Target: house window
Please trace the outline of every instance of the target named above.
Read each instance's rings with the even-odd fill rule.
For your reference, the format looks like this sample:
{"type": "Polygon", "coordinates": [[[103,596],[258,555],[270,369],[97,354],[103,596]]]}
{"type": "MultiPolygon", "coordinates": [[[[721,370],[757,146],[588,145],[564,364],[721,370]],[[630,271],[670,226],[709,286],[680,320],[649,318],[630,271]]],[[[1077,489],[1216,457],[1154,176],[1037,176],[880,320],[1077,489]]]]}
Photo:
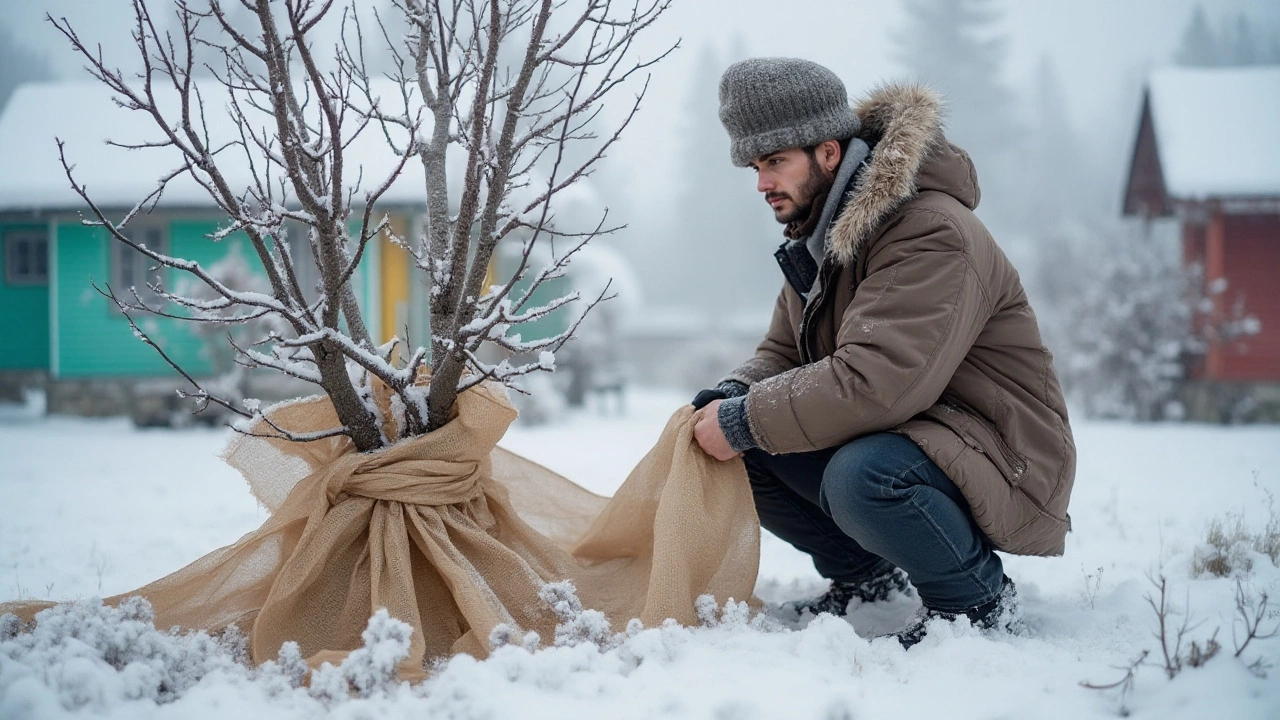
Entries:
{"type": "MultiPolygon", "coordinates": [[[[111,244],[111,288],[119,298],[127,303],[134,302],[132,287],[144,304],[154,307],[164,303],[163,299],[147,285],[163,281],[164,274],[156,262],[139,251],[123,242],[112,239],[111,244]]],[[[163,225],[138,225],[121,229],[121,233],[134,242],[156,252],[168,254],[168,236],[163,225]]]]}
{"type": "Polygon", "coordinates": [[[4,233],[4,254],[5,282],[10,285],[40,285],[47,284],[48,274],[48,245],[46,232],[39,230],[20,230],[4,233]]]}

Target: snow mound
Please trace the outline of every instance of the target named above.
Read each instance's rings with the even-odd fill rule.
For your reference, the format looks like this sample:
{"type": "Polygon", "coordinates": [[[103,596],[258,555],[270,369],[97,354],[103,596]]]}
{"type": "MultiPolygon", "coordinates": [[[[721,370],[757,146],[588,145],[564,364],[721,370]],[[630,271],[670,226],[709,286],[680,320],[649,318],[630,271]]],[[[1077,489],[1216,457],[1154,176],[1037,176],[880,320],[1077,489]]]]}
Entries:
{"type": "MultiPolygon", "coordinates": [[[[196,705],[234,693],[254,696],[253,707],[276,706],[305,711],[303,717],[321,715],[324,709],[357,699],[382,698],[409,690],[396,676],[397,665],[408,656],[411,627],[379,609],[362,635],[364,646],[350,653],[338,667],[326,662],[312,673],[295,642],[285,643],[275,660],[251,667],[245,634],[234,626],[218,634],[157,630],[151,606],[144,598],[130,597],[113,608],[96,599],[60,604],[38,614],[34,622],[25,626],[14,614],[0,616],[0,718],[63,716],[68,713],[130,717],[171,704],[196,705]],[[310,674],[310,687],[303,686],[310,674]]],[[[190,718],[189,707],[177,715],[190,718]]]]}
{"type": "Polygon", "coordinates": [[[176,700],[207,676],[216,673],[245,674],[247,657],[243,634],[233,629],[216,639],[205,633],[164,632],[156,630],[151,605],[142,598],[132,597],[115,607],[105,606],[99,598],[57,605],[38,614],[29,632],[17,632],[23,628],[16,617],[8,614],[0,624],[0,695],[11,701],[24,693],[24,686],[42,684],[65,710],[87,709],[100,712],[114,705],[132,701],[148,701],[162,705],[176,700]]]}

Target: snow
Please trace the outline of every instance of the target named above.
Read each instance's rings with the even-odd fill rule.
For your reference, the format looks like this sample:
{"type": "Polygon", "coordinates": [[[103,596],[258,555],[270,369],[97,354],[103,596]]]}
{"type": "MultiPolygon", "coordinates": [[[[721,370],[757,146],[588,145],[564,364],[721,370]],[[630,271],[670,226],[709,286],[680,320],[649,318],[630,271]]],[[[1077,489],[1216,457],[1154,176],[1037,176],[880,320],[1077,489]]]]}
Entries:
{"type": "MultiPolygon", "coordinates": [[[[64,141],[68,164],[73,165],[77,184],[84,185],[90,198],[102,208],[130,208],[154,191],[157,181],[182,165],[184,159],[174,148],[131,150],[105,145],[106,140],[128,144],[159,139],[162,134],[145,112],[124,110],[113,102],[110,90],[94,80],[28,83],[17,88],[0,114],[0,210],[81,210],[85,205],[72,189],[59,160],[56,138],[64,141]]],[[[349,188],[359,179],[363,190],[374,190],[393,171],[399,160],[386,141],[377,124],[365,128],[349,147],[344,182],[349,188]]],[[[231,113],[226,111],[230,97],[225,87],[213,81],[196,83],[204,99],[211,148],[238,138],[231,113]]],[[[420,163],[411,158],[381,202],[421,204],[425,199],[424,172],[420,163]]],[[[186,174],[170,182],[159,205],[177,207],[213,207],[207,192],[186,174]]],[[[214,156],[233,188],[253,187],[252,175],[243,153],[231,148],[214,156]]],[[[374,80],[374,93],[393,100],[391,110],[399,100],[399,90],[388,80],[374,80]]],[[[241,103],[258,128],[274,126],[274,119],[241,103]]],[[[159,92],[161,107],[176,107],[176,96],[159,92]]],[[[358,128],[358,118],[351,116],[348,133],[358,128]]]]}
{"type": "MultiPolygon", "coordinates": [[[[987,635],[963,624],[936,624],[922,644],[905,653],[893,639],[873,637],[896,629],[918,606],[909,596],[855,609],[847,619],[825,616],[795,625],[740,604],[699,604],[700,627],[632,625],[614,634],[560,582],[543,593],[562,621],[555,637],[536,638],[508,631],[489,660],[459,656],[437,666],[426,683],[411,685],[388,680],[405,638],[393,619],[374,617],[365,636],[367,649],[300,687],[297,652],[253,671],[236,664],[237,639],[149,631],[145,606],[106,610],[88,600],[62,609],[62,619],[18,638],[0,623],[0,717],[8,718],[435,718],[644,718],[659,715],[683,718],[1112,718],[1123,706],[1118,691],[1086,690],[1080,682],[1113,683],[1143,650],[1151,651],[1123,705],[1139,718],[1280,717],[1280,639],[1254,640],[1239,659],[1232,657],[1236,579],[1192,576],[1191,562],[1211,520],[1240,516],[1246,526],[1260,531],[1268,519],[1268,493],[1280,497],[1280,426],[1237,427],[1076,421],[1080,466],[1072,506],[1073,528],[1064,558],[1005,557],[1007,571],[1018,583],[1028,628],[1021,636],[987,635]],[[1189,608],[1193,626],[1189,637],[1202,645],[1215,631],[1224,650],[1202,667],[1186,667],[1171,681],[1160,666],[1147,574],[1164,573],[1179,624],[1189,608]],[[1246,667],[1258,658],[1274,666],[1260,679],[1246,667]]],[[[0,597],[92,598],[135,588],[239,537],[266,519],[238,475],[216,458],[228,434],[223,430],[140,431],[121,421],[0,415],[13,420],[0,426],[0,597]]],[[[631,389],[624,418],[583,412],[551,425],[514,426],[502,444],[602,493],[611,493],[657,437],[670,411],[688,399],[662,391],[631,389]]],[[[757,594],[767,605],[804,596],[823,586],[805,557],[766,534],[757,594]]],[[[1254,562],[1243,588],[1280,598],[1280,572],[1267,556],[1243,550],[1254,562]]]]}
{"type": "Polygon", "coordinates": [[[591,298],[598,296],[608,287],[610,295],[617,295],[610,301],[610,311],[623,318],[641,313],[644,303],[642,284],[632,264],[618,249],[609,246],[603,241],[597,240],[577,250],[567,272],[582,295],[591,298]]]}
{"type": "Polygon", "coordinates": [[[1280,196],[1280,86],[1280,66],[1199,69],[1173,68],[1153,72],[1149,86],[1151,109],[1166,188],[1171,197],[1190,199],[1217,197],[1280,196]]]}

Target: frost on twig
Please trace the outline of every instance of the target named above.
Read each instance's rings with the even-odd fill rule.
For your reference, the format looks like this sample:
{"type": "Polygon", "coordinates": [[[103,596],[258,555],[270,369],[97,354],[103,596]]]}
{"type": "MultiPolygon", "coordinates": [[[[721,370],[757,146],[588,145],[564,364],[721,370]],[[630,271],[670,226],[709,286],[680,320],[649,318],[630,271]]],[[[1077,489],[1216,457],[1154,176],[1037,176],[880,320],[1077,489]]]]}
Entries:
{"type": "Polygon", "coordinates": [[[301,651],[297,643],[293,641],[283,643],[277,655],[277,659],[266,661],[257,668],[257,677],[269,688],[273,688],[277,694],[301,687],[306,680],[311,671],[302,656],[301,651]]]}
{"type": "MultiPolygon", "coordinates": [[[[376,96],[369,82],[358,83],[364,91],[364,117],[381,125],[387,138],[420,122],[421,132],[403,149],[416,155],[426,179],[427,220],[420,238],[399,238],[429,282],[432,384],[426,401],[429,429],[444,423],[457,393],[485,379],[509,384],[524,374],[554,367],[544,353],[555,353],[573,334],[585,313],[608,296],[603,292],[559,335],[530,342],[508,332],[512,326],[542,318],[579,299],[572,292],[535,307],[531,301],[539,289],[564,275],[569,260],[588,240],[619,229],[606,225],[607,211],[593,228],[559,227],[554,213],[555,197],[588,177],[636,113],[645,92],[642,83],[623,118],[610,131],[598,132],[596,121],[605,98],[640,76],[675,47],[648,58],[634,58],[633,43],[669,6],[669,0],[624,4],[606,0],[561,3],[550,0],[462,0],[451,5],[420,0],[392,0],[409,30],[407,47],[394,53],[395,77],[406,89],[398,99],[376,96]],[[498,244],[508,237],[523,243],[517,266],[497,286],[489,286],[491,263],[498,244]],[[572,247],[539,271],[530,268],[535,248],[554,244],[557,238],[571,240],[572,247]],[[483,344],[511,356],[539,357],[536,362],[484,363],[479,354],[483,344]]],[[[388,25],[379,18],[379,29],[389,38],[388,25]]]]}
{"type": "Polygon", "coordinates": [[[1130,714],[1128,707],[1128,700],[1133,690],[1137,671],[1145,662],[1149,654],[1148,650],[1143,650],[1137,657],[1125,666],[1118,667],[1115,669],[1123,671],[1123,675],[1116,681],[1109,683],[1094,683],[1087,681],[1081,681],[1080,686],[1089,689],[1103,691],[1116,691],[1119,702],[1119,712],[1121,716],[1126,717],[1130,714]]]}
{"type": "Polygon", "coordinates": [[[337,666],[326,663],[312,673],[309,693],[314,697],[330,702],[342,701],[353,695],[365,698],[386,694],[400,685],[397,672],[400,663],[409,656],[410,640],[413,629],[409,624],[394,618],[383,608],[374,613],[362,634],[363,646],[353,651],[337,666]]]}
{"type": "Polygon", "coordinates": [[[614,634],[608,620],[601,611],[590,609],[584,609],[576,594],[576,588],[570,580],[544,584],[538,596],[551,607],[559,622],[556,628],[554,644],[558,646],[571,646],[589,642],[603,651],[617,646],[623,640],[614,634]]]}
{"type": "MultiPolygon", "coordinates": [[[[1275,621],[1277,613],[1273,609],[1269,609],[1270,598],[1268,593],[1264,591],[1254,594],[1250,589],[1246,589],[1243,579],[1237,578],[1235,600],[1235,613],[1232,626],[1232,636],[1235,646],[1234,657],[1239,658],[1253,640],[1265,640],[1280,637],[1280,621],[1275,621]]],[[[1249,666],[1258,675],[1263,671],[1262,658],[1249,666]]]]}
{"type": "Polygon", "coordinates": [[[533,652],[537,650],[541,642],[539,634],[533,631],[522,633],[516,627],[506,624],[499,624],[491,631],[489,639],[489,646],[492,652],[507,646],[521,647],[528,652],[533,652]]]}
{"type": "Polygon", "coordinates": [[[52,690],[66,711],[88,710],[101,713],[122,702],[141,700],[162,704],[177,700],[211,673],[246,676],[251,671],[244,665],[243,636],[237,629],[226,629],[217,640],[204,632],[179,633],[156,630],[151,605],[141,597],[128,597],[112,608],[95,599],[58,604],[37,614],[32,626],[24,629],[13,614],[0,619],[0,657],[4,657],[10,682],[23,675],[33,676],[52,690]]]}
{"type": "MultiPolygon", "coordinates": [[[[164,8],[171,18],[157,17],[146,0],[132,0],[134,53],[142,63],[141,73],[126,73],[111,63],[94,43],[82,39],[66,19],[47,18],[87,63],[88,73],[112,92],[117,106],[135,115],[156,139],[140,144],[114,143],[122,147],[167,155],[176,169],[160,177],[154,190],[120,217],[111,217],[78,181],[64,143],[58,142],[64,173],[91,213],[85,224],[103,229],[113,241],[127,245],[152,267],[147,289],[166,306],[143,303],[137,290],[106,291],[118,307],[200,325],[230,327],[261,319],[274,321],[270,333],[250,341],[227,336],[236,362],[251,368],[266,367],[319,386],[332,400],[344,433],[363,451],[385,445],[370,405],[358,395],[347,374],[348,355],[324,330],[341,333],[359,348],[373,347],[350,281],[369,241],[380,235],[386,223],[372,211],[410,157],[405,154],[384,177],[364,180],[360,167],[343,154],[368,125],[350,121],[345,107],[353,79],[345,71],[324,72],[309,34],[332,10],[334,4],[244,2],[252,27],[233,25],[222,0],[211,0],[204,10],[182,1],[164,8]],[[161,203],[170,183],[180,178],[195,184],[228,220],[209,235],[210,242],[224,242],[233,234],[246,238],[255,276],[265,281],[265,288],[253,288],[219,275],[197,261],[149,247],[133,238],[129,224],[161,203]],[[311,260],[318,266],[319,296],[300,282],[299,263],[311,260]],[[295,257],[287,239],[286,222],[301,228],[309,258],[295,257]],[[311,337],[303,357],[284,357],[288,337],[311,337]],[[363,216],[355,233],[349,225],[357,192],[362,192],[363,216]],[[187,279],[179,293],[165,285],[166,275],[187,279]]],[[[231,409],[236,403],[197,389],[198,410],[212,401],[231,409]]],[[[379,367],[393,382],[390,367],[379,367]]]]}
{"type": "Polygon", "coordinates": [[[719,626],[734,627],[746,626],[751,620],[749,605],[744,601],[736,601],[729,597],[723,607],[719,606],[714,596],[709,594],[705,594],[698,597],[695,601],[695,610],[700,624],[704,627],[715,627],[719,626]]]}

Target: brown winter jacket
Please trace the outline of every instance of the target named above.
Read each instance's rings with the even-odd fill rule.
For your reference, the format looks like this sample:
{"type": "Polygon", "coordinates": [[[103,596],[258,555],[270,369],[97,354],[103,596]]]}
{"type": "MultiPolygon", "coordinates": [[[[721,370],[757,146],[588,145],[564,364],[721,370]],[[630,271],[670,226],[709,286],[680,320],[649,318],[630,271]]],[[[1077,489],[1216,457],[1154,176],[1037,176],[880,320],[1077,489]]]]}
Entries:
{"type": "Polygon", "coordinates": [[[1067,508],[1075,471],[1075,447],[1060,386],[1017,272],[972,211],[980,200],[976,174],[968,155],[942,138],[940,98],[917,85],[889,85],[878,90],[856,107],[863,126],[859,136],[873,147],[872,156],[828,233],[826,253],[808,303],[786,283],[777,301],[771,325],[755,356],[728,377],[751,386],[746,401],[746,418],[758,446],[773,454],[831,448],[868,433],[891,430],[913,439],[962,491],[978,524],[998,549],[1017,554],[1061,555],[1070,523],[1067,508]]]}

